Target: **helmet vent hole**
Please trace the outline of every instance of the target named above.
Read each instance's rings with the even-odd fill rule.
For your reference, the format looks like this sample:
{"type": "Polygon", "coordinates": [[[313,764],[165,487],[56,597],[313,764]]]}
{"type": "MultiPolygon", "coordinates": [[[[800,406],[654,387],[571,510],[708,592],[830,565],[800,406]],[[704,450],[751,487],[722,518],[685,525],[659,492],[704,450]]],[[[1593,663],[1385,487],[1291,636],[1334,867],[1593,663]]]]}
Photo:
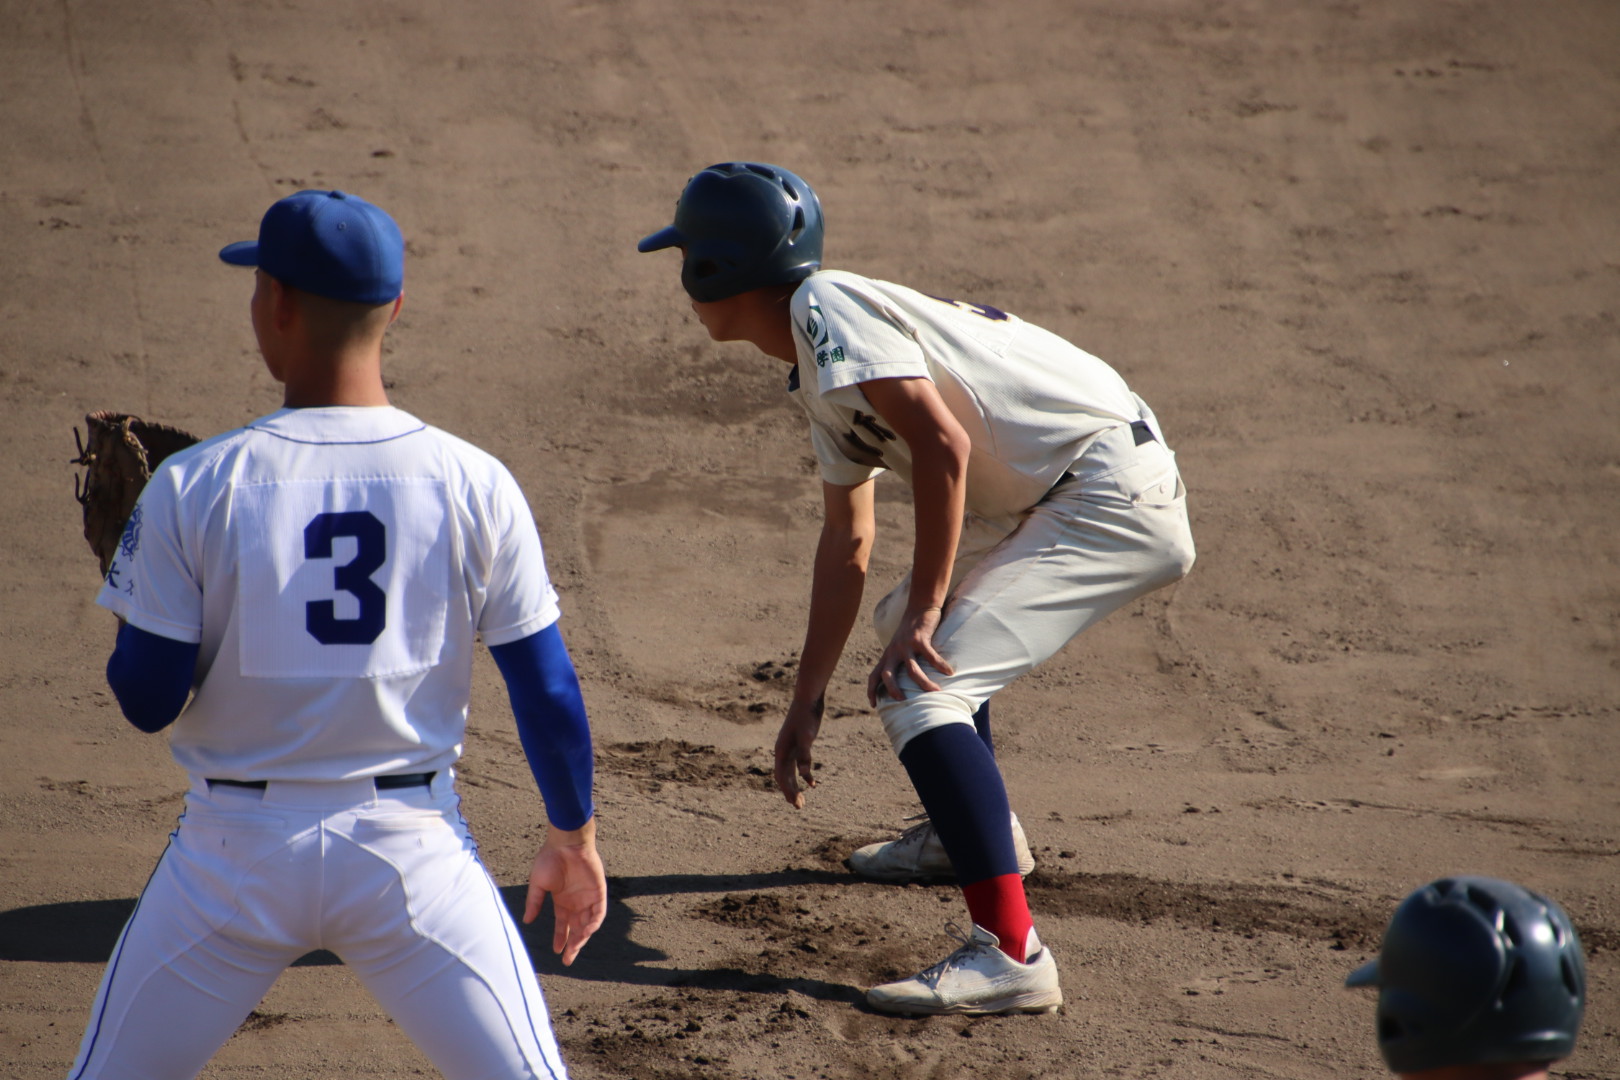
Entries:
{"type": "Polygon", "coordinates": [[[1400,1039],[1403,1034],[1402,1026],[1398,1020],[1389,1016],[1380,1016],[1378,1020],[1378,1039],[1380,1043],[1388,1043],[1400,1039]]]}
{"type": "Polygon", "coordinates": [[[1489,922],[1499,931],[1504,930],[1505,912],[1495,897],[1486,890],[1470,885],[1464,887],[1463,893],[1467,901],[1484,915],[1489,922]]]}
{"type": "Polygon", "coordinates": [[[788,183],[786,179],[778,178],[784,190],[791,200],[795,202],[800,201],[799,193],[788,183]]]}
{"type": "Polygon", "coordinates": [[[1510,957],[1508,973],[1502,985],[1502,992],[1496,1004],[1499,1008],[1526,989],[1528,974],[1524,964],[1516,957],[1510,957]]]}
{"type": "Polygon", "coordinates": [[[792,227],[788,239],[790,243],[796,242],[803,231],[805,227],[805,216],[802,208],[796,208],[792,227]]]}
{"type": "Polygon", "coordinates": [[[692,265],[692,274],[694,278],[700,280],[714,275],[720,272],[720,267],[713,259],[699,259],[692,265]]]}
{"type": "Polygon", "coordinates": [[[1570,957],[1567,953],[1560,957],[1560,967],[1562,980],[1571,997],[1578,999],[1582,996],[1583,991],[1581,985],[1581,981],[1570,957]]]}
{"type": "Polygon", "coordinates": [[[750,171],[765,178],[774,180],[778,178],[773,170],[760,165],[749,163],[744,166],[750,171]]]}

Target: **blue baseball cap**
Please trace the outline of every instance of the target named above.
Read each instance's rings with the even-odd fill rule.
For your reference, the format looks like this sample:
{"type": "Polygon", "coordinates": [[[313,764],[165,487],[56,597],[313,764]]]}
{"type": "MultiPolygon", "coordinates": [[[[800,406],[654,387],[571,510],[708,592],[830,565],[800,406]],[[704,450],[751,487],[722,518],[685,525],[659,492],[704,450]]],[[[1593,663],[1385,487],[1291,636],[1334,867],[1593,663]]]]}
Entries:
{"type": "Polygon", "coordinates": [[[262,219],[258,240],[233,243],[220,250],[220,259],[232,265],[257,267],[287,285],[312,294],[338,300],[377,305],[394,301],[403,290],[404,242],[398,226],[385,211],[359,197],[341,191],[305,190],[281,199],[271,206],[262,219]]]}

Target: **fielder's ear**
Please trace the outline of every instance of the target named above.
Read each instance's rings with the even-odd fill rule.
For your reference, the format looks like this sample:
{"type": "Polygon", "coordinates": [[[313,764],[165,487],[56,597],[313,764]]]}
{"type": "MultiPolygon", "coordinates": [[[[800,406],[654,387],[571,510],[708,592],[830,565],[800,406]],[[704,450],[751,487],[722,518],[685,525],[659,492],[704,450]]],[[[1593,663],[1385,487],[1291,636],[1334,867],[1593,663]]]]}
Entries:
{"type": "Polygon", "coordinates": [[[389,318],[390,325],[398,318],[403,305],[403,292],[394,300],[393,308],[389,318]]]}
{"type": "Polygon", "coordinates": [[[285,331],[299,315],[300,311],[295,292],[275,277],[267,275],[271,293],[271,309],[273,321],[277,329],[285,331]]]}

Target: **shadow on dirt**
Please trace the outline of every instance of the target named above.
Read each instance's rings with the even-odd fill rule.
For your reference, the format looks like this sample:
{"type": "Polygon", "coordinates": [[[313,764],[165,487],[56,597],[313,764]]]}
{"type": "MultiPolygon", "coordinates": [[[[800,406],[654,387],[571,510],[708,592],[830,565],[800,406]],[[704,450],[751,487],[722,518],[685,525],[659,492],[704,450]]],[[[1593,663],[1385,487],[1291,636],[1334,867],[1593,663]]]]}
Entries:
{"type": "MultiPolygon", "coordinates": [[[[848,883],[846,874],[813,870],[734,875],[673,875],[609,879],[609,910],[604,924],[574,964],[566,969],[550,949],[552,922],[548,904],[533,924],[519,927],[537,972],[549,976],[662,987],[690,987],[776,994],[788,989],[818,1000],[853,1002],[861,996],[854,987],[807,978],[780,978],[728,967],[680,967],[654,966],[670,959],[664,952],[635,942],[632,935],[637,916],[625,901],[636,896],[716,893],[848,883]]],[[[137,902],[132,898],[44,904],[0,912],[0,960],[54,963],[106,963],[137,902]]],[[[521,919],[526,894],[524,886],[507,886],[499,890],[515,921],[521,919]]],[[[342,963],[339,957],[324,949],[302,956],[293,966],[326,966],[342,963]]]]}
{"type": "MultiPolygon", "coordinates": [[[[1036,912],[1145,924],[1163,921],[1245,936],[1268,932],[1331,942],[1334,948],[1374,951],[1394,900],[1356,896],[1324,882],[1277,885],[1167,882],[1125,874],[1070,874],[1039,869],[1026,880],[1031,903],[1036,912]]],[[[688,895],[713,898],[697,915],[720,923],[739,922],[771,930],[773,922],[746,894],[789,888],[847,887],[858,882],[847,873],[831,870],[786,870],[747,874],[686,874],[610,878],[608,916],[588,947],[571,967],[564,968],[550,949],[550,905],[532,925],[519,927],[537,971],[550,976],[651,986],[690,987],[768,993],[790,989],[821,1000],[855,1001],[860,995],[852,986],[812,979],[784,979],[732,967],[662,967],[671,957],[634,939],[637,916],[628,902],[642,896],[688,895]]],[[[136,904],[132,898],[37,905],[0,912],[0,960],[54,963],[105,963],[136,904]]],[[[1581,925],[1577,928],[1589,950],[1620,948],[1620,933],[1601,925],[1581,925]]],[[[515,920],[521,919],[525,887],[506,886],[500,892],[515,920]]],[[[323,949],[303,956],[293,966],[323,966],[342,962],[323,949]]]]}

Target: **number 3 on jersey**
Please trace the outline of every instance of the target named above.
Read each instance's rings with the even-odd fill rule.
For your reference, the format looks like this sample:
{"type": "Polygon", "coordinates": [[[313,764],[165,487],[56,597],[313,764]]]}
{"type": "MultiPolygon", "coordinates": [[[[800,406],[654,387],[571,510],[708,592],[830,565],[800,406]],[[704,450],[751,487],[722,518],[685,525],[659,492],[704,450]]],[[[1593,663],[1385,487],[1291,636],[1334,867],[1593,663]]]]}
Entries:
{"type": "Polygon", "coordinates": [[[350,562],[333,567],[332,580],[334,589],[352,594],[359,603],[359,616],[352,619],[337,618],[335,600],[308,601],[305,605],[305,624],[307,632],[322,644],[373,644],[386,627],[387,595],[371,578],[387,559],[387,531],[383,523],[368,511],[320,513],[309,522],[303,533],[305,559],[332,559],[334,555],[334,538],[353,537],[358,549],[350,562]]]}
{"type": "Polygon", "coordinates": [[[270,678],[377,678],[425,671],[441,660],[452,599],[451,585],[456,559],[451,498],[442,480],[394,477],[333,480],[284,479],[238,487],[233,527],[238,543],[237,622],[242,676],[270,678]]]}

